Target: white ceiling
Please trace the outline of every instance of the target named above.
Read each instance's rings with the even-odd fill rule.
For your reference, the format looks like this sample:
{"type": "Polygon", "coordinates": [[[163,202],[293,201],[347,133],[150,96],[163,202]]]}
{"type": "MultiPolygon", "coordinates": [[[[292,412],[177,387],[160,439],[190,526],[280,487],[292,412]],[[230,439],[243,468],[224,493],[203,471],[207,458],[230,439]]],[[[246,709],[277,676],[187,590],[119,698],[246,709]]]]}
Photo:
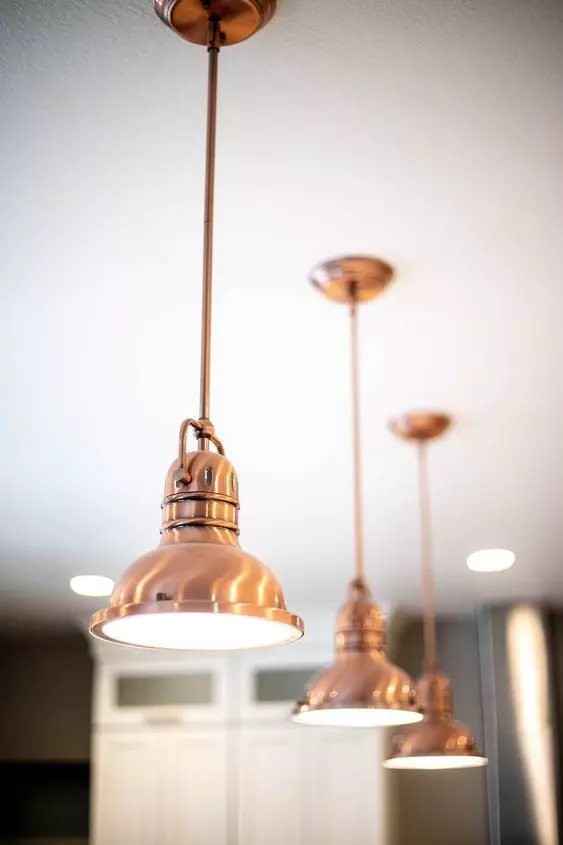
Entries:
{"type": "MultiPolygon", "coordinates": [[[[374,593],[384,601],[418,603],[415,456],[385,430],[388,415],[414,407],[436,407],[455,414],[458,425],[431,455],[439,603],[443,609],[467,608],[475,602],[509,596],[534,596],[562,602],[563,404],[563,6],[555,0],[282,0],[274,21],[253,41],[222,52],[218,156],[213,419],[240,476],[242,543],[278,573],[293,609],[340,598],[351,570],[352,522],[347,326],[344,310],[318,296],[306,282],[308,268],[322,258],[353,251],[376,253],[397,265],[397,283],[361,314],[367,561],[374,593]],[[512,547],[519,557],[512,571],[494,576],[470,574],[464,563],[468,551],[488,546],[512,547]]],[[[0,176],[2,243],[0,585],[4,618],[36,612],[41,619],[67,621],[86,607],[66,589],[70,575],[97,571],[117,578],[130,561],[157,543],[163,481],[183,416],[197,416],[202,186],[206,53],[179,40],[157,20],[146,0],[13,0],[2,5],[0,176]]]]}

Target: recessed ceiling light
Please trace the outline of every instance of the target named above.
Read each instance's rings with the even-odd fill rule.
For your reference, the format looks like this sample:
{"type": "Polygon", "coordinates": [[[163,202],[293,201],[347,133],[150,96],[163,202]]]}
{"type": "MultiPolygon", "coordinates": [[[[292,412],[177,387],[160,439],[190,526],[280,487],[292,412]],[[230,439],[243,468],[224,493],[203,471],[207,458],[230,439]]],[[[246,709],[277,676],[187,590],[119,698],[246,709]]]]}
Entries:
{"type": "Polygon", "coordinates": [[[508,569],[515,563],[515,556],[514,552],[504,549],[487,549],[474,552],[467,557],[467,565],[471,570],[479,572],[495,572],[508,569]]]}
{"type": "Polygon", "coordinates": [[[97,575],[81,575],[71,578],[70,583],[70,587],[72,591],[79,595],[86,596],[110,596],[114,587],[114,581],[109,577],[97,575]]]}

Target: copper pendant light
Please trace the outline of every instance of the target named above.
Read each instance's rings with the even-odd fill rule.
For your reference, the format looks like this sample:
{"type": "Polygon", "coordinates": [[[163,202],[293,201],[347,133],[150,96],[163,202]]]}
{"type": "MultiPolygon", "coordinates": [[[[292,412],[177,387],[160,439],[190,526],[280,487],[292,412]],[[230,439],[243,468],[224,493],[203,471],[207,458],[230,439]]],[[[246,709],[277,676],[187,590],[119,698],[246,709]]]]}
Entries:
{"type": "Polygon", "coordinates": [[[266,566],[240,548],[238,537],[238,479],[210,420],[210,360],[214,184],[218,61],[220,47],[247,39],[265,24],[275,11],[275,0],[155,0],[155,10],[164,22],[185,39],[208,48],[207,148],[205,186],[200,417],[183,421],[180,431],[178,456],[166,475],[160,545],[140,558],[129,568],[113,591],[110,607],[93,615],[90,629],[92,634],[103,639],[132,646],[164,649],[229,650],[279,645],[299,639],[303,634],[303,620],[287,610],[281,586],[266,566]],[[187,452],[186,438],[191,428],[196,435],[198,452],[187,452]],[[212,443],[218,452],[209,451],[212,443]]]}
{"type": "Polygon", "coordinates": [[[420,720],[421,716],[415,706],[415,692],[413,683],[409,676],[386,659],[385,616],[373,601],[365,579],[363,551],[359,392],[357,312],[358,303],[370,301],[383,291],[392,279],[393,269],[378,259],[363,257],[340,258],[320,265],[312,272],[311,282],[330,299],[347,305],[350,313],[351,337],[355,542],[355,578],[350,582],[348,599],[339,612],[335,640],[336,656],[333,664],[314,678],[308,686],[303,699],[295,705],[292,715],[294,720],[303,724],[360,727],[404,724],[420,720]]]}
{"type": "Polygon", "coordinates": [[[475,738],[464,724],[453,719],[449,678],[438,670],[436,639],[436,617],[434,579],[432,560],[431,524],[426,452],[428,441],[437,438],[449,428],[451,421],[446,415],[433,413],[411,413],[390,422],[390,429],[399,437],[417,442],[420,521],[420,552],[424,605],[424,630],[425,664],[424,674],[417,685],[418,703],[424,715],[423,721],[406,729],[394,738],[392,756],[382,764],[387,768],[424,770],[457,769],[484,766],[488,760],[477,751],[475,738]]]}

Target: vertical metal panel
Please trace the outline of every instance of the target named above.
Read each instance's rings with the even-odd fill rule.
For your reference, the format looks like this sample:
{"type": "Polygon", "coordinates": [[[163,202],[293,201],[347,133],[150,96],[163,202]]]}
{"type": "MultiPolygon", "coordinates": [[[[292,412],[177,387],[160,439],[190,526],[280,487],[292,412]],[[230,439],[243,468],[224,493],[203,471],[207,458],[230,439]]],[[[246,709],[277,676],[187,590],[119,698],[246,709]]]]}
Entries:
{"type": "Polygon", "coordinates": [[[486,750],[489,760],[488,782],[491,840],[492,845],[560,845],[560,810],[558,796],[558,743],[556,714],[557,698],[554,673],[553,642],[550,616],[546,610],[532,605],[522,604],[509,607],[488,607],[480,610],[478,627],[486,750]]]}

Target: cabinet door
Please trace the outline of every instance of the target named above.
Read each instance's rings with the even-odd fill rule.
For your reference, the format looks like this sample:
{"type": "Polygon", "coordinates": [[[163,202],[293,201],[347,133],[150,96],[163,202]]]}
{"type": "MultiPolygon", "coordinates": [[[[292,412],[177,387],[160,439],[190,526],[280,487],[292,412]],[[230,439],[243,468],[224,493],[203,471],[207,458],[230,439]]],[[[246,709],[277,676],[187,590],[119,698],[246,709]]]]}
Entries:
{"type": "Polygon", "coordinates": [[[239,757],[240,775],[238,779],[239,833],[238,842],[245,845],[301,845],[306,841],[303,829],[303,815],[304,807],[302,791],[303,771],[303,754],[302,733],[295,725],[279,728],[246,728],[241,731],[239,741],[239,757]]]}
{"type": "Polygon", "coordinates": [[[138,658],[122,664],[101,664],[96,668],[95,685],[94,720],[97,726],[115,726],[119,725],[131,727],[213,723],[222,722],[227,716],[229,669],[225,656],[190,656],[182,659],[138,658]]]}
{"type": "Polygon", "coordinates": [[[310,818],[312,842],[330,845],[373,845],[385,841],[384,796],[383,771],[381,767],[383,735],[382,731],[366,729],[352,729],[308,728],[312,752],[306,763],[307,777],[311,799],[311,814],[310,818]]]}
{"type": "Polygon", "coordinates": [[[160,798],[158,740],[153,732],[114,735],[109,734],[97,736],[94,741],[92,813],[92,845],[155,845],[159,840],[157,826],[159,819],[159,802],[160,798]]]}
{"type": "Polygon", "coordinates": [[[239,710],[241,719],[246,722],[268,721],[282,723],[287,720],[296,701],[302,698],[306,686],[312,678],[333,659],[332,650],[303,646],[300,642],[289,647],[261,653],[241,655],[240,664],[239,710]]]}
{"type": "Polygon", "coordinates": [[[227,838],[227,729],[218,728],[191,732],[173,731],[169,737],[168,764],[164,780],[166,787],[165,805],[162,818],[166,820],[166,834],[165,845],[225,845],[227,838]]]}

